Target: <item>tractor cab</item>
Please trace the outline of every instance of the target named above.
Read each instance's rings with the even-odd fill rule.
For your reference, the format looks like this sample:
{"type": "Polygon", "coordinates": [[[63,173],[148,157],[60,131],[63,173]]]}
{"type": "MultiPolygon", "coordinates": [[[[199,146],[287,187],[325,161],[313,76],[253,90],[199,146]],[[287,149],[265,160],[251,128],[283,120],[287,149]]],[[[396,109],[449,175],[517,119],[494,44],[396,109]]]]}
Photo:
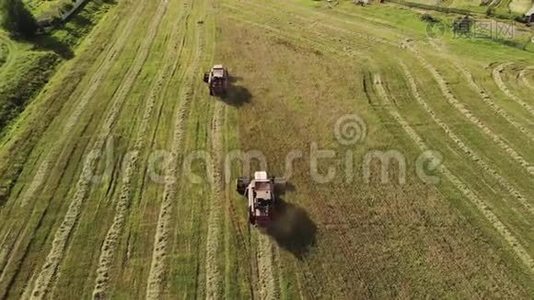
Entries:
{"type": "Polygon", "coordinates": [[[211,97],[212,96],[223,96],[226,94],[228,87],[229,76],[227,71],[223,65],[217,64],[219,65],[214,65],[210,71],[204,74],[204,81],[208,84],[211,97]]]}
{"type": "Polygon", "coordinates": [[[274,184],[267,177],[267,172],[256,172],[254,182],[252,189],[252,195],[249,193],[248,195],[249,207],[252,211],[252,219],[250,220],[252,224],[256,224],[261,227],[265,227],[269,224],[271,216],[272,209],[274,205],[274,184]]]}
{"type": "Polygon", "coordinates": [[[269,178],[266,171],[256,172],[255,173],[253,178],[242,177],[237,180],[237,191],[246,197],[248,201],[249,218],[250,224],[258,226],[263,228],[268,227],[272,220],[273,219],[274,209],[276,205],[276,200],[275,186],[278,184],[274,182],[279,182],[278,185],[283,184],[283,179],[269,178]]]}

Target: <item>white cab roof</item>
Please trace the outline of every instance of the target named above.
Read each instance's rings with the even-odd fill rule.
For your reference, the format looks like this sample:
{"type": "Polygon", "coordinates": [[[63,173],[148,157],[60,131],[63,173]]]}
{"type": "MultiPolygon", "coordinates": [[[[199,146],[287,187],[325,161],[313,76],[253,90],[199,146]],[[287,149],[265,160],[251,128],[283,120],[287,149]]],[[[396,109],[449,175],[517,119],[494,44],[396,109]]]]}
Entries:
{"type": "Polygon", "coordinates": [[[260,172],[255,172],[254,177],[255,180],[268,180],[267,172],[263,171],[258,171],[260,172]]]}

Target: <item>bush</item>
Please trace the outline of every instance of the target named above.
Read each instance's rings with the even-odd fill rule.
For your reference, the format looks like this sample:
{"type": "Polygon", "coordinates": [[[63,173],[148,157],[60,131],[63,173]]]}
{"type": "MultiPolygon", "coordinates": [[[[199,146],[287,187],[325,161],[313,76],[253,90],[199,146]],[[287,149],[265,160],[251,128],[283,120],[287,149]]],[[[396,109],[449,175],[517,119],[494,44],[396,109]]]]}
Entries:
{"type": "Polygon", "coordinates": [[[15,36],[21,36],[27,38],[32,37],[36,32],[38,28],[37,22],[32,14],[25,6],[21,0],[0,0],[0,18],[1,26],[10,33],[15,36]]]}
{"type": "Polygon", "coordinates": [[[421,16],[421,20],[428,23],[439,23],[439,20],[434,17],[431,15],[427,13],[426,13],[421,16]]]}

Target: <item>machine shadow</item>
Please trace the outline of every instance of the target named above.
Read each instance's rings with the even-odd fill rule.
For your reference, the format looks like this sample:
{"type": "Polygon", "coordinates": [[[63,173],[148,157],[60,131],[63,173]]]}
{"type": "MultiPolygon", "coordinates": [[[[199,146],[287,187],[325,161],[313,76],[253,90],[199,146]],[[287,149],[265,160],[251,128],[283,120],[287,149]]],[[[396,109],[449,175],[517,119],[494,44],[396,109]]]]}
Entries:
{"type": "Polygon", "coordinates": [[[220,98],[223,102],[227,104],[235,107],[239,107],[251,101],[252,97],[251,93],[245,87],[233,85],[231,84],[228,88],[227,94],[223,96],[220,98]]]}
{"type": "Polygon", "coordinates": [[[252,98],[252,95],[248,89],[235,83],[242,79],[241,77],[229,76],[229,84],[227,94],[219,98],[226,104],[236,107],[239,107],[245,104],[250,102],[252,98]]]}
{"type": "Polygon", "coordinates": [[[273,238],[280,247],[290,252],[299,259],[304,258],[315,244],[316,242],[316,237],[317,227],[313,221],[309,217],[307,212],[302,208],[294,204],[286,202],[282,199],[278,199],[275,218],[272,223],[266,231],[266,234],[273,238]]]}

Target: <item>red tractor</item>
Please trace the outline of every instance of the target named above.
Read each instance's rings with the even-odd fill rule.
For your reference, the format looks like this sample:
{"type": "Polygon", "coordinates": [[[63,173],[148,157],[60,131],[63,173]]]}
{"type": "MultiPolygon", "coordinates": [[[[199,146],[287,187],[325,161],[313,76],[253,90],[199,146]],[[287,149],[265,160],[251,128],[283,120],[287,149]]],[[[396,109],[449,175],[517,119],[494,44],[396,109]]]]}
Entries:
{"type": "Polygon", "coordinates": [[[277,194],[283,191],[285,184],[284,180],[280,178],[268,177],[265,171],[255,172],[253,179],[246,177],[240,177],[237,181],[237,191],[248,199],[249,223],[255,225],[266,229],[272,222],[277,201],[277,194]]]}
{"type": "Polygon", "coordinates": [[[228,87],[229,77],[228,71],[221,65],[214,65],[211,70],[211,71],[204,74],[204,82],[208,83],[210,94],[212,96],[222,96],[226,95],[228,87]]]}

